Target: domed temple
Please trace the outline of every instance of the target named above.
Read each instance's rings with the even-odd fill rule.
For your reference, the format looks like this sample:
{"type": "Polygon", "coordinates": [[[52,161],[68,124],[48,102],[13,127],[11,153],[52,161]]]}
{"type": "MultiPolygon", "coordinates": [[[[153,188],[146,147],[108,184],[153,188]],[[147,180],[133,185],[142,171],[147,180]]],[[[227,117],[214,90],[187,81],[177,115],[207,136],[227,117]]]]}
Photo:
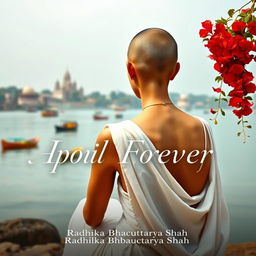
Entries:
{"type": "Polygon", "coordinates": [[[62,84],[57,80],[55,83],[55,85],[53,93],[53,97],[60,100],[65,101],[75,101],[83,98],[84,94],[83,88],[77,89],[77,85],[75,81],[72,81],[71,76],[69,71],[67,70],[64,74],[62,84]]]}
{"type": "Polygon", "coordinates": [[[18,105],[19,105],[25,109],[30,109],[37,108],[39,104],[39,94],[35,92],[35,91],[32,86],[25,86],[22,90],[18,98],[18,105]]]}

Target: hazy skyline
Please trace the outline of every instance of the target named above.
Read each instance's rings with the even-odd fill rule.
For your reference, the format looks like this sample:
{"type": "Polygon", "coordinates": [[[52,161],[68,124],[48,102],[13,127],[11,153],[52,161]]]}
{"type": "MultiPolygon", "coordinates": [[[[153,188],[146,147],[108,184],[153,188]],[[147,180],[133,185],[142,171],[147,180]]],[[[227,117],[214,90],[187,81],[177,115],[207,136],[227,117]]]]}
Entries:
{"type": "Polygon", "coordinates": [[[129,0],[124,1],[112,0],[105,1],[71,0],[2,0],[0,6],[0,23],[1,39],[0,56],[1,66],[0,87],[15,85],[19,87],[30,85],[37,91],[47,88],[52,90],[56,79],[62,80],[63,75],[67,68],[78,85],[83,87],[86,94],[95,90],[99,90],[106,94],[114,89],[132,93],[127,77],[125,64],[127,47],[132,37],[141,30],[148,27],[158,27],[168,30],[175,38],[179,47],[179,60],[181,64],[181,70],[177,77],[170,85],[170,91],[185,93],[201,93],[212,94],[211,86],[214,86],[214,78],[217,74],[212,70],[213,62],[207,58],[208,52],[198,35],[201,24],[205,19],[215,19],[227,16],[226,11],[231,8],[238,8],[246,2],[241,0],[233,1],[229,0],[203,1],[173,1],[169,0],[149,1],[141,1],[129,0]]]}

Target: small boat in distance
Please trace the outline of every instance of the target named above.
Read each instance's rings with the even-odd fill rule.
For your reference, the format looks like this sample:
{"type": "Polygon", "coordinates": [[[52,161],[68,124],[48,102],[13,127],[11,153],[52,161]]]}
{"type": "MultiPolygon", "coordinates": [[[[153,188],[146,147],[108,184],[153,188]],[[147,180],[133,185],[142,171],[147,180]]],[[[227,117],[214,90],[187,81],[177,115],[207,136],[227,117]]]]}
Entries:
{"type": "Polygon", "coordinates": [[[55,109],[47,109],[43,111],[42,110],[41,115],[43,117],[54,117],[58,116],[58,111],[55,109]]]}
{"type": "Polygon", "coordinates": [[[1,141],[2,145],[2,149],[3,151],[7,150],[24,149],[28,149],[32,148],[37,147],[38,142],[40,141],[40,137],[36,137],[31,139],[26,140],[21,138],[14,138],[6,140],[3,140],[1,141]]]}
{"type": "Polygon", "coordinates": [[[28,106],[26,109],[26,111],[32,113],[37,112],[38,108],[37,110],[37,107],[33,106],[28,106]]]}
{"type": "Polygon", "coordinates": [[[70,122],[65,122],[61,125],[55,125],[56,132],[63,132],[72,131],[76,131],[78,127],[78,123],[77,122],[69,121],[70,122]]]}
{"type": "Polygon", "coordinates": [[[69,149],[68,155],[68,157],[66,152],[63,152],[61,156],[61,160],[67,162],[65,161],[70,161],[70,160],[72,156],[72,160],[74,160],[78,158],[80,154],[80,151],[83,151],[83,147],[79,146],[81,147],[76,147],[70,150],[69,149]]]}
{"type": "Polygon", "coordinates": [[[112,110],[122,112],[126,110],[126,108],[121,106],[115,105],[117,104],[113,104],[109,106],[112,110]]]}
{"type": "Polygon", "coordinates": [[[123,118],[123,114],[119,112],[116,112],[115,114],[115,118],[118,119],[119,119],[123,118]]]}
{"type": "Polygon", "coordinates": [[[108,118],[108,116],[104,115],[103,115],[101,111],[99,111],[95,112],[95,114],[93,115],[93,119],[96,120],[107,120],[108,118]]]}

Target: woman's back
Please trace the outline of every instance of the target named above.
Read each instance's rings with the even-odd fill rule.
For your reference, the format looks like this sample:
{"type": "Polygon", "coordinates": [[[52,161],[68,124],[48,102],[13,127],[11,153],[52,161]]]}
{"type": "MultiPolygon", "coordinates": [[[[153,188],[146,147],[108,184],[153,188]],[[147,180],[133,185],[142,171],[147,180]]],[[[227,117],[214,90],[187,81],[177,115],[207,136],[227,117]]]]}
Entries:
{"type": "MultiPolygon", "coordinates": [[[[211,146],[209,136],[203,124],[199,119],[184,112],[172,105],[170,106],[160,106],[149,108],[132,120],[150,140],[157,150],[161,152],[165,150],[173,151],[172,154],[162,158],[166,167],[177,181],[189,195],[195,195],[200,193],[203,189],[207,181],[210,169],[211,155],[209,152],[203,160],[204,150],[211,151],[211,146]],[[200,153],[196,156],[191,158],[191,163],[188,162],[188,156],[193,150],[198,150],[200,153]],[[177,163],[174,162],[176,158],[177,163]]],[[[122,186],[126,190],[125,184],[122,172],[119,172],[122,186]]]]}
{"type": "MultiPolygon", "coordinates": [[[[229,219],[227,207],[223,197],[218,167],[215,156],[215,151],[209,126],[203,119],[187,116],[187,127],[195,126],[195,134],[170,117],[169,122],[164,115],[160,119],[153,116],[139,116],[133,120],[128,120],[107,125],[109,130],[120,161],[120,178],[123,179],[123,185],[119,184],[119,201],[122,207],[117,207],[118,202],[110,200],[103,221],[96,229],[105,232],[104,243],[100,244],[83,245],[79,246],[65,246],[65,256],[72,252],[74,256],[86,250],[89,255],[172,255],[178,256],[201,255],[210,255],[223,256],[229,233],[229,219]],[[199,165],[192,169],[189,165],[180,165],[180,176],[175,171],[175,164],[167,165],[160,162],[161,151],[178,149],[183,150],[205,149],[204,134],[210,134],[206,147],[212,146],[213,153],[209,162],[210,169],[199,165]],[[202,172],[204,176],[198,183],[194,177],[202,172]],[[195,195],[187,193],[194,188],[198,190],[195,195]],[[185,136],[192,142],[188,143],[180,138],[185,136]],[[118,232],[109,237],[109,229],[118,232]],[[149,150],[153,155],[148,162],[146,155],[150,157],[149,150]],[[162,125],[154,126],[152,122],[157,123],[163,122],[162,125]],[[201,126],[197,128],[197,120],[201,126]],[[115,242],[110,244],[109,239],[115,242]],[[169,127],[174,127],[171,132],[169,127]],[[166,139],[162,139],[163,133],[166,139]],[[152,235],[152,231],[158,233],[152,235]],[[193,187],[192,183],[198,184],[193,187]],[[170,140],[176,143],[169,143],[170,140]],[[151,125],[146,125],[150,121],[151,125]],[[187,185],[188,190],[184,189],[187,185]]],[[[76,209],[71,219],[69,229],[82,230],[92,230],[84,222],[81,208],[85,201],[83,200],[76,209]]]]}
{"type": "Polygon", "coordinates": [[[159,118],[156,111],[146,115],[141,115],[132,120],[128,120],[118,123],[108,125],[119,157],[123,181],[127,192],[120,190],[120,200],[124,213],[116,227],[117,231],[128,230],[157,231],[162,232],[165,242],[152,248],[152,244],[146,246],[153,256],[156,252],[161,255],[208,255],[223,255],[228,236],[229,219],[226,205],[223,197],[219,175],[218,167],[215,157],[214,147],[212,147],[212,156],[207,159],[207,165],[202,165],[185,164],[188,159],[184,153],[183,162],[177,172],[172,158],[169,154],[170,165],[164,164],[159,161],[160,154],[165,150],[172,151],[178,148],[180,158],[182,150],[190,151],[197,150],[202,151],[206,148],[210,151],[213,144],[208,124],[205,120],[187,115],[185,115],[187,128],[182,122],[174,119],[184,115],[178,109],[170,113],[177,112],[167,121],[168,110],[166,107],[166,117],[163,110],[161,118],[159,118]],[[168,243],[167,229],[176,232],[186,232],[185,238],[189,242],[168,243]],[[189,189],[198,189],[195,194],[189,193],[189,189]],[[143,154],[147,151],[152,151],[152,156],[148,162],[150,154],[143,154]],[[190,139],[190,143],[180,138],[190,139]],[[208,141],[205,146],[205,135],[208,141]],[[202,172],[201,179],[197,178],[202,172]],[[206,242],[211,239],[211,243],[206,242]],[[184,189],[187,185],[188,190],[184,189]]]}

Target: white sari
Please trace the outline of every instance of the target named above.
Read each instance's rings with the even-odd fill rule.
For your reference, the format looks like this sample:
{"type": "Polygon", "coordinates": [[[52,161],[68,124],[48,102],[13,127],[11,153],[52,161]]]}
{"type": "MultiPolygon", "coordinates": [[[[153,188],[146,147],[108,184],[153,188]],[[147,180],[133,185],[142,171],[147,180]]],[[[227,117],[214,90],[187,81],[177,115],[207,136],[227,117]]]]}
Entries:
{"type": "MultiPolygon", "coordinates": [[[[137,154],[129,154],[126,163],[121,164],[121,166],[127,189],[126,193],[118,182],[119,201],[112,199],[110,201],[102,223],[96,230],[101,230],[105,232],[104,243],[100,244],[91,243],[75,244],[66,243],[64,252],[64,256],[93,255],[111,255],[115,256],[126,255],[160,255],[187,256],[191,255],[196,256],[223,256],[225,253],[225,249],[229,236],[229,213],[223,195],[212,134],[209,124],[204,119],[199,118],[203,125],[206,141],[206,129],[209,134],[213,152],[211,166],[208,181],[201,193],[194,196],[190,196],[175,179],[168,170],[165,165],[160,163],[155,156],[147,164],[142,164],[138,159],[137,154]],[[128,231],[157,231],[163,234],[163,237],[156,237],[159,241],[163,238],[164,243],[155,245],[152,243],[133,244],[129,243],[117,243],[113,244],[109,243],[109,237],[108,232],[112,229],[119,231],[124,231],[130,234],[128,231]],[[178,232],[186,231],[189,243],[175,242],[168,243],[168,236],[165,236],[167,230],[178,232]]],[[[137,143],[135,148],[142,152],[149,149],[156,152],[154,145],[141,129],[133,121],[128,120],[113,124],[108,124],[112,137],[114,143],[120,159],[123,159],[128,146],[129,140],[143,140],[145,143],[137,143]]],[[[69,230],[74,230],[78,231],[85,230],[94,230],[84,222],[82,211],[85,200],[84,198],[77,207],[71,218],[69,225],[69,230]]],[[[126,235],[124,238],[130,241],[131,235],[126,235]]],[[[148,239],[147,234],[141,237],[148,239]]]]}

